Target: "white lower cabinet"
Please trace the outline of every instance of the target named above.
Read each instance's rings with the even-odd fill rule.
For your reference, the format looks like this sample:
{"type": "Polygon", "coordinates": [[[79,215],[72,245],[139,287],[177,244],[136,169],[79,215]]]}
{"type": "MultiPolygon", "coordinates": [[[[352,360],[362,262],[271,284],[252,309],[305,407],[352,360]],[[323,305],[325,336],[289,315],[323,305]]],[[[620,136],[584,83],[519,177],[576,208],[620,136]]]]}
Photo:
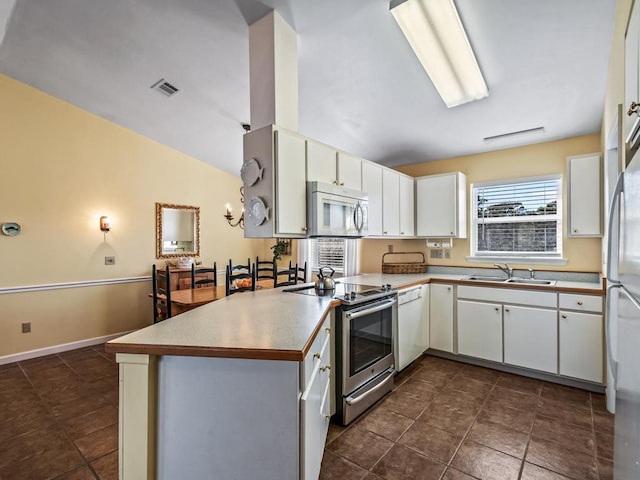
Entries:
{"type": "Polygon", "coordinates": [[[301,480],[317,479],[319,475],[330,418],[332,413],[331,402],[331,345],[332,337],[330,333],[329,320],[327,319],[311,348],[304,361],[303,376],[303,390],[300,401],[300,458],[301,480]]]}
{"type": "Polygon", "coordinates": [[[475,357],[499,362],[503,361],[502,340],[502,305],[498,304],[459,300],[457,304],[458,349],[458,353],[475,357]]]}
{"type": "Polygon", "coordinates": [[[433,283],[430,288],[430,348],[452,353],[453,349],[454,302],[454,296],[453,285],[439,284],[433,283]]]}
{"type": "Polygon", "coordinates": [[[560,361],[559,374],[599,383],[603,383],[603,318],[601,314],[581,313],[560,310],[559,327],[560,361]]]}
{"type": "Polygon", "coordinates": [[[504,359],[505,363],[552,373],[558,373],[558,347],[557,310],[527,307],[504,305],[504,359]]]}

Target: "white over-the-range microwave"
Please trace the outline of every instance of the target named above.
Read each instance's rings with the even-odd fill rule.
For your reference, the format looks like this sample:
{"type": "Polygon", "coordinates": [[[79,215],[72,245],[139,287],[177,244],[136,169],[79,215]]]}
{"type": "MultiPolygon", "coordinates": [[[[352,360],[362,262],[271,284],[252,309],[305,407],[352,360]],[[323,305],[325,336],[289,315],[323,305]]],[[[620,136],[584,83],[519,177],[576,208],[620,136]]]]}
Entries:
{"type": "Polygon", "coordinates": [[[307,183],[307,219],[308,237],[361,237],[367,235],[368,227],[368,198],[367,193],[335,185],[315,181],[307,183]]]}

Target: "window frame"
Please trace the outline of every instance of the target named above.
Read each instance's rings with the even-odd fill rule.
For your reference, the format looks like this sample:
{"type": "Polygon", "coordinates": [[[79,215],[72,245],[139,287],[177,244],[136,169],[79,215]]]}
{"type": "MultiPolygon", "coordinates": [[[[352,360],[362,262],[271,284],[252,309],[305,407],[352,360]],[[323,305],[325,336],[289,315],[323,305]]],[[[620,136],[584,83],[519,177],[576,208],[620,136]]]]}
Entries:
{"type": "MultiPolygon", "coordinates": [[[[318,241],[325,239],[322,237],[317,238],[311,238],[307,239],[308,245],[307,261],[309,266],[309,270],[312,274],[318,272],[321,265],[316,265],[314,262],[314,257],[318,258],[317,252],[318,246],[318,241]]],[[[336,276],[340,277],[345,275],[345,271],[347,267],[347,261],[348,250],[346,242],[346,238],[331,238],[331,240],[341,240],[343,243],[343,264],[341,268],[336,268],[333,266],[330,268],[334,268],[336,276]]]]}
{"type": "MultiPolygon", "coordinates": [[[[531,264],[548,264],[561,265],[566,264],[567,260],[563,258],[563,246],[564,241],[563,226],[565,218],[563,207],[563,178],[562,173],[548,175],[513,178],[471,183],[469,192],[470,250],[470,255],[466,260],[470,262],[486,263],[491,262],[515,262],[531,264]],[[555,199],[557,203],[556,214],[536,216],[526,215],[520,215],[497,217],[478,217],[478,206],[476,190],[485,187],[498,187],[502,185],[512,185],[541,182],[549,182],[556,181],[558,192],[555,199]],[[496,223],[529,223],[534,221],[555,221],[557,243],[555,252],[504,252],[498,251],[478,252],[478,228],[479,224],[496,223]],[[509,221],[505,222],[506,217],[509,221]]],[[[518,198],[503,202],[506,203],[510,201],[517,202],[518,198]]]]}

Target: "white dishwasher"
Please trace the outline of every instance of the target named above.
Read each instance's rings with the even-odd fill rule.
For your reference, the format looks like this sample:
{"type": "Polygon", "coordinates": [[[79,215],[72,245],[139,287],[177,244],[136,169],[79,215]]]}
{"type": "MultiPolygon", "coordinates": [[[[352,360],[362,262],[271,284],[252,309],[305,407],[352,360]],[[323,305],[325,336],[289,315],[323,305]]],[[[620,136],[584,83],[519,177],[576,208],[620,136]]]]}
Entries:
{"type": "Polygon", "coordinates": [[[399,372],[412,362],[422,354],[422,293],[422,286],[417,286],[398,291],[398,308],[397,323],[395,339],[395,356],[396,368],[399,372]]]}

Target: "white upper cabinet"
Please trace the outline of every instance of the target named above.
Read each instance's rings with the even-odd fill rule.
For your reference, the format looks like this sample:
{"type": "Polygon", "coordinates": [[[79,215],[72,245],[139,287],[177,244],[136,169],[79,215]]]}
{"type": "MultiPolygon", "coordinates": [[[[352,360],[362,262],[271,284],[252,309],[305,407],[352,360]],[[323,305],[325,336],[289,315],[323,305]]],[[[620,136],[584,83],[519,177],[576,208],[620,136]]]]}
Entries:
{"type": "Polygon", "coordinates": [[[400,208],[399,200],[400,190],[400,173],[386,168],[383,171],[383,236],[399,236],[400,230],[399,208],[400,208]]]}
{"type": "Polygon", "coordinates": [[[294,238],[306,238],[306,229],[305,138],[294,132],[270,125],[243,135],[244,160],[241,172],[244,188],[245,223],[244,236],[248,238],[273,238],[279,236],[294,238]]]}
{"type": "Polygon", "coordinates": [[[363,162],[361,158],[350,155],[342,152],[338,152],[337,157],[337,185],[356,190],[362,190],[361,173],[361,166],[363,162]]]}
{"type": "Polygon", "coordinates": [[[361,167],[362,159],[342,152],[322,143],[307,139],[307,181],[315,181],[342,186],[356,190],[362,190],[361,175],[361,167]]]}
{"type": "Polygon", "coordinates": [[[416,235],[420,237],[448,238],[467,238],[467,209],[466,176],[459,172],[443,174],[416,178],[416,217],[417,221],[416,230],[416,235]]]}
{"type": "Polygon", "coordinates": [[[633,104],[640,103],[640,77],[639,70],[640,64],[639,60],[640,44],[640,7],[636,1],[634,3],[629,22],[625,40],[625,104],[623,109],[624,115],[624,131],[625,141],[629,139],[629,135],[635,130],[640,119],[640,109],[633,104]],[[626,112],[631,111],[631,116],[626,112]]]}
{"type": "Polygon", "coordinates": [[[336,162],[337,154],[336,150],[324,144],[307,139],[306,143],[307,151],[307,181],[316,181],[331,184],[336,184],[337,178],[336,162]]]}
{"type": "Polygon", "coordinates": [[[569,202],[568,209],[568,236],[575,237],[598,237],[602,235],[601,218],[601,167],[599,154],[568,157],[568,183],[569,187],[568,198],[569,202]]]}
{"type": "Polygon", "coordinates": [[[362,161],[362,190],[368,194],[368,236],[382,236],[383,228],[382,224],[383,214],[383,168],[375,163],[367,161],[362,161]]]}
{"type": "Polygon", "coordinates": [[[414,188],[414,178],[400,173],[399,178],[399,211],[400,231],[399,233],[401,237],[415,237],[414,218],[415,213],[414,188]]]}
{"type": "MultiPolygon", "coordinates": [[[[306,235],[306,191],[304,159],[305,145],[305,140],[300,136],[283,131],[276,131],[276,148],[275,152],[276,162],[276,223],[275,234],[280,235],[306,235]]],[[[248,209],[252,208],[251,199],[245,198],[245,204],[249,199],[248,209]]]]}

